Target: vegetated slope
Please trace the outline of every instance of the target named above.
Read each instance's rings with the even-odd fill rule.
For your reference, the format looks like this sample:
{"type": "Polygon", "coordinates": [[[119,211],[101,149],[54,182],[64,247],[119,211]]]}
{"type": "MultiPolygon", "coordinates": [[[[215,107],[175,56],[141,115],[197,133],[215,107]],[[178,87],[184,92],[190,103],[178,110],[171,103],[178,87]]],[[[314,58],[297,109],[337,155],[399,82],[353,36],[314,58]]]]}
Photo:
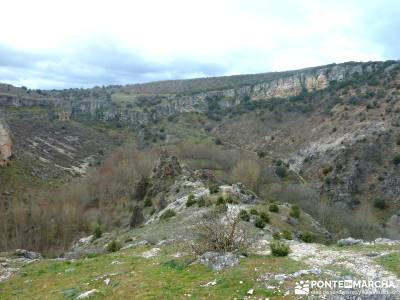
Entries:
{"type": "MultiPolygon", "coordinates": [[[[196,169],[212,169],[220,180],[229,183],[242,181],[265,200],[298,203],[338,237],[350,235],[366,238],[372,238],[384,235],[396,237],[398,233],[399,205],[396,192],[399,188],[397,151],[398,138],[399,62],[348,63],[324,66],[285,73],[248,76],[207,79],[199,92],[192,87],[193,81],[183,81],[183,88],[179,90],[180,81],[163,83],[172,94],[139,94],[129,87],[114,86],[54,91],[34,91],[7,85],[1,86],[0,105],[14,141],[16,155],[10,167],[0,170],[0,176],[5,184],[1,186],[8,204],[17,199],[26,204],[31,187],[22,183],[31,183],[42,191],[47,190],[52,183],[70,180],[71,172],[78,175],[84,166],[100,164],[104,153],[110,151],[123,140],[133,139],[139,149],[150,152],[153,147],[170,147],[196,169]],[[24,197],[16,191],[24,189],[24,197]]],[[[97,219],[112,213],[107,229],[121,226],[117,216],[128,207],[133,184],[141,178],[127,171],[125,166],[138,166],[130,163],[129,154],[116,151],[105,164],[94,171],[90,180],[79,184],[79,188],[68,184],[62,188],[78,190],[77,202],[70,205],[89,211],[93,208],[89,223],[71,231],[63,243],[85,231],[93,230],[97,219]]],[[[53,195],[35,193],[35,200],[53,198],[53,195]]],[[[26,231],[26,221],[19,231],[28,233],[41,225],[36,225],[26,231]]],[[[29,216],[29,207],[25,206],[23,216],[29,216]]],[[[77,215],[64,217],[73,220],[77,215]]],[[[54,200],[69,198],[58,196],[54,200]]],[[[19,245],[25,240],[19,237],[19,245]]]]}
{"type": "MultiPolygon", "coordinates": [[[[400,174],[398,159],[400,152],[400,122],[399,118],[400,104],[400,77],[398,71],[374,74],[371,78],[362,77],[341,83],[317,92],[309,93],[286,100],[278,100],[245,104],[231,109],[231,111],[213,131],[222,140],[257,153],[266,159],[283,160],[288,163],[288,168],[300,175],[308,187],[318,192],[320,198],[329,200],[335,207],[350,208],[361,213],[365,219],[371,217],[371,222],[381,218],[393,228],[398,228],[400,203],[397,196],[399,187],[398,180],[400,174]]],[[[298,201],[299,196],[293,196],[293,201],[298,201]]]]}
{"type": "Polygon", "coordinates": [[[399,291],[398,263],[399,241],[379,239],[371,243],[359,240],[345,240],[346,246],[322,245],[313,242],[329,239],[325,230],[307,214],[291,205],[279,202],[271,203],[260,198],[242,184],[218,185],[218,180],[208,171],[190,169],[163,150],[146,181],[141,179],[136,186],[133,199],[135,207],[131,220],[130,226],[109,232],[102,232],[103,227],[97,227],[93,234],[78,240],[62,259],[41,259],[39,254],[21,251],[1,253],[0,278],[0,297],[6,299],[40,299],[48,297],[56,299],[79,299],[88,295],[96,299],[116,299],[203,298],[222,299],[253,296],[277,299],[291,299],[295,297],[294,290],[299,280],[343,280],[390,281],[393,287],[353,289],[353,293],[375,294],[386,293],[388,299],[395,299],[399,291]],[[290,251],[279,255],[270,251],[270,245],[284,245],[290,251]],[[237,248],[235,241],[243,237],[247,240],[243,248],[237,248]],[[226,243],[221,244],[219,239],[227,237],[226,243]],[[226,226],[227,231],[220,230],[226,226]],[[224,247],[233,246],[228,250],[224,247]]]}

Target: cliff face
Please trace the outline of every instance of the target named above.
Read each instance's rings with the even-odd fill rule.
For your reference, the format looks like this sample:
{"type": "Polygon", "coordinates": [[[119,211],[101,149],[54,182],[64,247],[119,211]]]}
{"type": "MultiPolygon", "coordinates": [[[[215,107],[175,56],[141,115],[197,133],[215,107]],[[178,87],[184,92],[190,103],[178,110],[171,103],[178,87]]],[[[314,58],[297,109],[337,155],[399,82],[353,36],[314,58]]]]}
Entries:
{"type": "MultiPolygon", "coordinates": [[[[108,121],[115,121],[134,124],[144,124],[184,112],[207,112],[209,99],[216,100],[218,105],[222,108],[228,108],[249,100],[258,101],[274,98],[284,98],[298,95],[304,91],[313,91],[325,89],[332,83],[350,79],[356,76],[380,70],[384,70],[399,64],[399,62],[373,62],[369,63],[347,63],[336,65],[331,65],[282,73],[273,73],[269,78],[260,73],[258,83],[245,85],[246,79],[233,88],[209,91],[206,87],[203,92],[192,92],[180,93],[179,88],[171,88],[185,81],[172,81],[168,94],[157,94],[158,89],[154,87],[148,91],[155,93],[138,94],[138,85],[133,89],[129,87],[119,87],[97,88],[86,90],[66,90],[49,92],[45,94],[19,93],[8,86],[4,89],[6,94],[0,94],[0,106],[16,107],[23,106],[32,106],[51,107],[55,109],[56,114],[60,120],[79,119],[84,119],[108,121]]],[[[258,75],[243,75],[242,77],[255,77],[258,75]]],[[[222,78],[215,78],[216,82],[222,78]]]]}
{"type": "Polygon", "coordinates": [[[4,166],[7,165],[12,154],[12,143],[9,130],[8,127],[5,122],[0,119],[0,166],[4,166]]]}

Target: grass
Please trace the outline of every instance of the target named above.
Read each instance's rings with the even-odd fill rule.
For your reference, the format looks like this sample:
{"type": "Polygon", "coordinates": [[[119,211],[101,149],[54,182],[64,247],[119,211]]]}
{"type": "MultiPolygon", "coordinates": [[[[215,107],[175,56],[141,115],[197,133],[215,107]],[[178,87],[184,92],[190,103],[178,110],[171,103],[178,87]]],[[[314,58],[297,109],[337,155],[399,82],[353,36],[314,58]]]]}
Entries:
{"type": "Polygon", "coordinates": [[[148,247],[140,247],[135,249],[131,249],[87,259],[72,261],[66,261],[44,260],[25,267],[13,278],[9,282],[0,284],[0,299],[74,299],[81,293],[95,288],[100,292],[90,299],[231,299],[235,298],[242,299],[249,289],[254,289],[256,297],[274,297],[281,298],[283,292],[266,290],[262,283],[255,280],[261,275],[267,273],[289,273],[297,271],[304,266],[286,257],[258,256],[251,256],[242,260],[239,265],[216,273],[209,268],[198,264],[190,264],[194,257],[187,256],[177,259],[172,256],[177,249],[173,247],[163,248],[158,256],[148,259],[141,257],[141,253],[149,249],[148,247]],[[201,285],[214,280],[218,280],[216,286],[202,287],[201,285]],[[103,283],[104,278],[111,278],[109,286],[103,283]],[[110,264],[114,261],[118,261],[122,264],[110,264]],[[99,278],[108,274],[113,274],[101,278],[99,278]]]}
{"type": "Polygon", "coordinates": [[[385,269],[396,274],[396,276],[400,278],[400,251],[398,252],[390,253],[390,254],[380,257],[376,259],[378,263],[382,265],[385,269]]]}

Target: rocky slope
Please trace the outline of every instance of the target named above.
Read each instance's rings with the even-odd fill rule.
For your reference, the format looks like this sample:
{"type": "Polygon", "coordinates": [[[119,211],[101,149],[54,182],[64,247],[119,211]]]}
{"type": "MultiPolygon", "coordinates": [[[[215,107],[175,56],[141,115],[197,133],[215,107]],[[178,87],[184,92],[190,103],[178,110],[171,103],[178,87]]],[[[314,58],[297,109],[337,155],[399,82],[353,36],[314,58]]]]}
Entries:
{"type": "MultiPolygon", "coordinates": [[[[219,160],[213,163],[208,156],[198,163],[214,166],[217,175],[229,176],[235,165],[228,162],[232,149],[261,158],[268,167],[262,166],[257,194],[264,199],[298,203],[311,210],[318,208],[319,220],[325,220],[324,209],[333,207],[339,216],[356,216],[345,226],[335,225],[337,231],[344,231],[356,221],[365,220],[374,226],[374,236],[386,234],[394,237],[399,234],[400,206],[397,195],[400,189],[399,148],[400,74],[399,61],[388,62],[344,63],[287,72],[152,83],[141,85],[97,87],[90,89],[79,89],[44,91],[0,85],[0,106],[13,138],[13,152],[17,158],[8,170],[0,170],[1,189],[11,201],[15,197],[8,192],[21,188],[30,182],[50,183],[54,181],[68,181],[73,176],[81,177],[88,166],[100,164],[105,152],[111,152],[114,147],[129,139],[135,141],[140,148],[180,144],[202,144],[217,143],[222,154],[214,154],[219,160]],[[320,208],[320,203],[326,203],[326,207],[320,208]],[[27,177],[25,181],[18,180],[23,176],[27,177]]],[[[169,189],[167,194],[154,193],[156,203],[174,194],[169,189]]],[[[368,238],[365,233],[357,233],[358,237],[368,238]]]]}
{"type": "Polygon", "coordinates": [[[345,288],[341,287],[330,288],[312,287],[308,292],[319,299],[353,299],[358,296],[367,299],[397,299],[400,292],[400,271],[399,267],[400,242],[381,238],[371,242],[348,238],[330,246],[304,241],[300,232],[307,230],[325,240],[327,232],[316,221],[302,211],[298,221],[290,220],[289,204],[277,203],[279,210],[274,212],[269,211],[270,218],[265,227],[255,226],[258,215],[252,213],[248,219],[241,219],[237,226],[245,232],[250,245],[246,252],[206,252],[200,255],[192,251],[198,241],[199,231],[195,229],[204,221],[204,215],[215,210],[214,221],[223,226],[229,221],[226,216],[237,215],[241,210],[266,212],[268,205],[242,184],[219,185],[209,172],[191,170],[175,158],[162,151],[141,199],[135,198],[142,214],[139,222],[115,231],[81,238],[72,247],[72,251],[57,259],[43,259],[40,254],[23,250],[0,254],[0,298],[5,299],[42,299],[48,297],[55,299],[123,299],[127,298],[148,299],[210,299],[244,298],[297,299],[295,289],[302,281],[384,281],[390,283],[390,287],[345,288]],[[291,248],[288,257],[272,256],[269,246],[277,239],[276,233],[282,233],[281,240],[291,248]],[[156,212],[148,213],[143,202],[150,198],[157,206],[156,212]],[[291,231],[293,236],[283,235],[282,230],[291,231]],[[166,217],[168,210],[174,212],[166,217]]]}

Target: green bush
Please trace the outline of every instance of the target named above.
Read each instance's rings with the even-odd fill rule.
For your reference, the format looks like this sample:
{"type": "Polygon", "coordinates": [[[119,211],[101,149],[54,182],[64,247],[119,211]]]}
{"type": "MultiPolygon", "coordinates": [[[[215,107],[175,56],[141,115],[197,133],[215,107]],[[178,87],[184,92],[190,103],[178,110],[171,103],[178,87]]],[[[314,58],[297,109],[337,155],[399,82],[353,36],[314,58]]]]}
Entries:
{"type": "Polygon", "coordinates": [[[196,200],[194,195],[192,194],[191,193],[188,197],[188,200],[186,202],[186,207],[189,207],[195,204],[196,204],[196,200]]]}
{"type": "Polygon", "coordinates": [[[292,240],[293,239],[292,234],[290,231],[286,230],[284,230],[281,235],[283,239],[290,240],[292,240]]]}
{"type": "Polygon", "coordinates": [[[200,197],[197,201],[198,207],[202,207],[206,206],[206,201],[204,197],[200,197]]]}
{"type": "Polygon", "coordinates": [[[288,255],[290,250],[289,246],[284,243],[277,241],[275,241],[270,243],[270,247],[272,255],[275,256],[279,257],[283,257],[288,255]]]}
{"type": "Polygon", "coordinates": [[[258,151],[257,154],[259,158],[264,158],[265,157],[267,153],[264,151],[258,151]]]}
{"type": "Polygon", "coordinates": [[[221,196],[217,198],[217,200],[216,204],[219,205],[225,205],[226,203],[225,199],[221,196]]]}
{"type": "Polygon", "coordinates": [[[245,210],[241,210],[239,214],[239,216],[241,219],[242,220],[247,222],[250,221],[250,217],[247,211],[245,210]]]}
{"type": "Polygon", "coordinates": [[[279,232],[274,232],[272,236],[274,240],[280,240],[281,238],[281,236],[279,232]]]}
{"type": "Polygon", "coordinates": [[[292,205],[289,215],[294,218],[299,219],[300,217],[300,210],[298,206],[296,205],[292,205]]]}
{"type": "Polygon", "coordinates": [[[150,181],[148,177],[142,176],[138,182],[136,184],[135,189],[133,195],[133,199],[137,201],[142,201],[144,198],[147,192],[148,188],[150,184],[150,181]]]}
{"type": "Polygon", "coordinates": [[[275,204],[271,204],[269,207],[269,211],[272,212],[277,213],[279,212],[279,208],[278,205],[275,204]]]}
{"type": "Polygon", "coordinates": [[[307,243],[311,243],[315,240],[315,236],[311,233],[306,231],[300,234],[300,239],[305,242],[307,243]]]}
{"type": "Polygon", "coordinates": [[[257,216],[257,217],[254,224],[257,228],[263,229],[264,228],[266,224],[264,220],[262,219],[260,218],[262,217],[257,216]]]}
{"type": "Polygon", "coordinates": [[[393,159],[393,164],[397,165],[396,166],[400,164],[400,155],[396,155],[393,159]]]}
{"type": "Polygon", "coordinates": [[[210,194],[215,194],[219,192],[219,186],[217,185],[213,185],[209,187],[210,194]]]}
{"type": "Polygon", "coordinates": [[[250,211],[250,214],[253,215],[259,215],[259,212],[255,209],[253,207],[250,211]]]}
{"type": "Polygon", "coordinates": [[[260,217],[264,222],[269,223],[270,221],[269,215],[265,212],[261,212],[260,215],[260,217]]]}
{"type": "Polygon", "coordinates": [[[185,269],[188,265],[186,262],[183,262],[175,260],[171,260],[161,263],[162,266],[167,267],[181,271],[185,269]]]}
{"type": "Polygon", "coordinates": [[[145,202],[144,203],[144,207],[149,207],[153,206],[153,204],[151,198],[146,198],[145,202]]]}
{"type": "Polygon", "coordinates": [[[107,246],[106,250],[109,252],[115,252],[119,251],[121,247],[120,243],[116,240],[112,240],[107,246]]]}
{"type": "Polygon", "coordinates": [[[160,219],[161,219],[165,220],[175,216],[176,214],[176,212],[175,211],[171,209],[167,209],[160,217],[160,219]]]}
{"type": "Polygon", "coordinates": [[[279,177],[283,178],[287,176],[287,170],[285,166],[278,166],[277,168],[276,166],[275,172],[279,177]]]}
{"type": "Polygon", "coordinates": [[[381,210],[384,210],[387,206],[385,199],[379,198],[378,198],[374,200],[374,207],[381,210]]]}
{"type": "Polygon", "coordinates": [[[93,234],[95,238],[96,239],[100,238],[102,235],[102,231],[100,226],[99,225],[95,227],[93,234]]]}
{"type": "Polygon", "coordinates": [[[234,203],[237,204],[237,200],[236,202],[233,198],[229,196],[226,200],[227,203],[232,204],[234,203]]]}

